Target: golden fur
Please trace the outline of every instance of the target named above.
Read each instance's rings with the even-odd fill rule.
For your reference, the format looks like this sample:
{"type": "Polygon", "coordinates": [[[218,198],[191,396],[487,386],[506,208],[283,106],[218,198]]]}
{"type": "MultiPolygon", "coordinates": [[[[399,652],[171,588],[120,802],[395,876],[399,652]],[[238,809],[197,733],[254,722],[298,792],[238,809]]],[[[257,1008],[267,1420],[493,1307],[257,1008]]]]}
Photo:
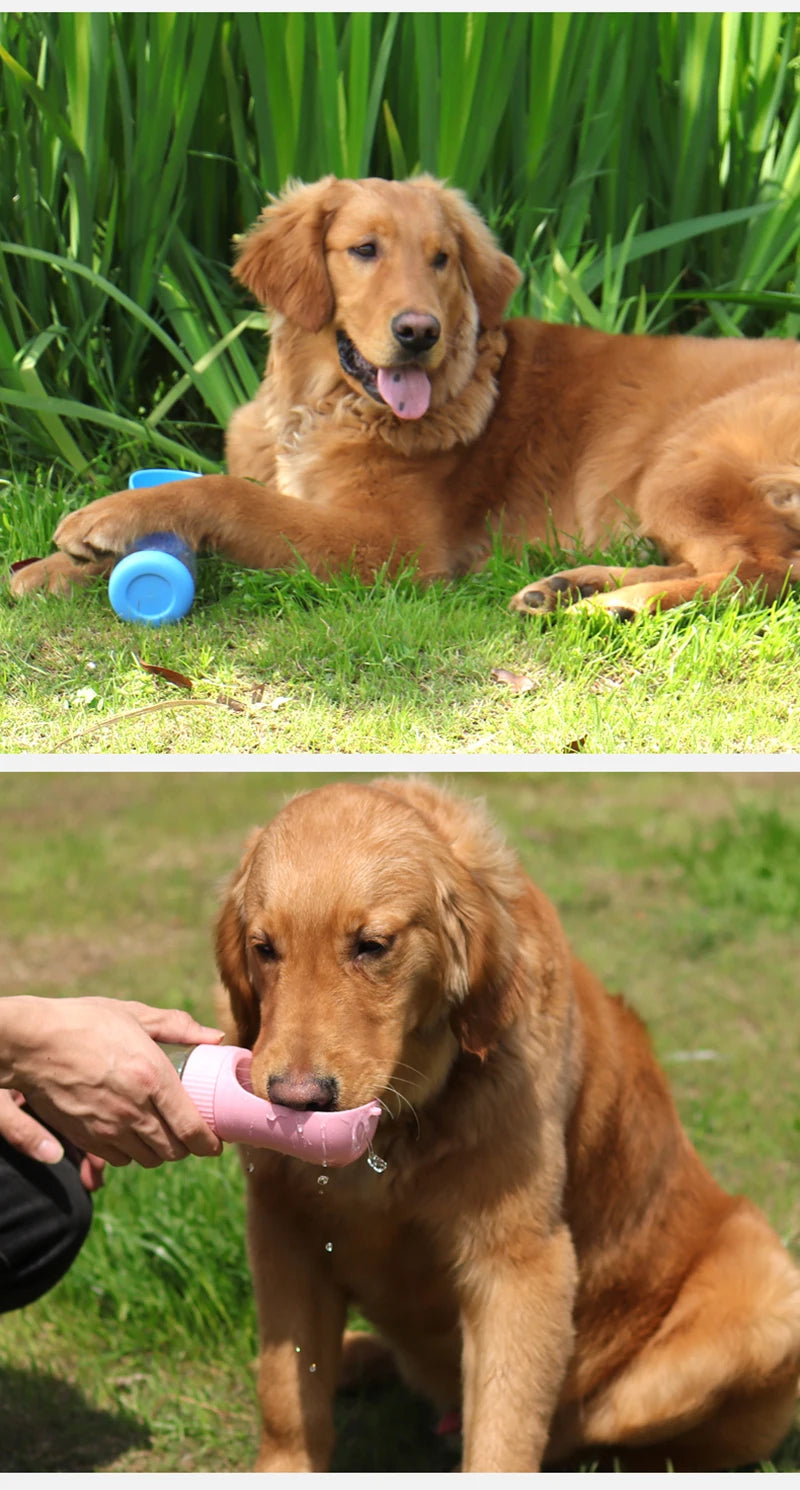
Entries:
{"type": "Polygon", "coordinates": [[[518,611],[539,612],[577,601],[625,614],[712,593],[734,575],[741,582],[761,581],[769,598],[800,573],[800,352],[794,341],[620,336],[502,316],[520,275],[477,213],[460,194],[423,175],[408,182],[322,180],[312,185],[291,184],[241,242],[235,274],[272,313],[270,354],[256,400],[234,413],[225,440],[228,474],[111,495],[63,518],[55,537],[63,552],[17,572],[12,585],[17,593],[47,585],[56,590],[109,568],[109,558],[149,531],[172,528],[198,549],[215,549],[244,566],[291,567],[298,555],[318,574],[352,563],[363,576],[415,556],[422,576],[454,576],[481,566],[498,527],[513,544],[556,537],[567,550],[579,539],[592,547],[627,529],[654,540],[667,563],[639,568],[584,566],[529,583],[511,602],[518,611]],[[413,373],[429,385],[430,407],[417,417],[402,416],[340,360],[338,335],[373,372],[413,373]],[[408,315],[441,328],[434,345],[399,343],[393,326],[408,315]]]}
{"type": "Polygon", "coordinates": [[[785,1433],[795,1412],[800,1347],[800,1275],[759,1210],[719,1189],[687,1140],[640,1020],[573,958],[554,911],[478,808],[417,780],[327,785],[294,799],[266,829],[254,831],[224,899],[217,930],[218,959],[239,1042],[252,1046],[254,1090],[306,1091],[317,1082],[345,1109],[378,1098],[385,1107],[373,1145],[388,1167],[376,1175],[364,1159],[331,1173],[321,1190],[317,1167],[265,1151],[247,1150],[249,1248],[260,1322],[262,1439],[258,1469],[325,1471],[333,1445],[332,1400],[341,1375],[388,1354],[404,1376],[442,1408],[462,1410],[465,1470],[527,1472],[591,1446],[620,1450],[628,1467],[715,1470],[767,1458],[785,1433]],[[349,1302],[370,1318],[383,1343],[342,1337],[349,1302]]]}

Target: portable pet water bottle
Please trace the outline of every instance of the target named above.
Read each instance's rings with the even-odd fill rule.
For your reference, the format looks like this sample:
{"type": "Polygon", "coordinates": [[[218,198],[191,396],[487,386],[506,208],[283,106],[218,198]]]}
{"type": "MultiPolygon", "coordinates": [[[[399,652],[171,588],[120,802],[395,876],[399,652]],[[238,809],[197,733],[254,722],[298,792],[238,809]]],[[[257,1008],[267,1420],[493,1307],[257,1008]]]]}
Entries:
{"type": "MultiPolygon", "coordinates": [[[[122,619],[157,626],[177,621],[187,614],[194,600],[196,568],[194,551],[177,535],[167,532],[155,532],[140,538],[115,566],[110,577],[108,591],[112,608],[122,619]]],[[[144,469],[133,472],[129,479],[129,490],[195,477],[200,473],[166,469],[144,469]]]]}
{"type": "Polygon", "coordinates": [[[252,1052],[242,1047],[205,1045],[189,1046],[166,1044],[160,1045],[176,1068],[184,1087],[207,1123],[224,1140],[268,1149],[326,1167],[342,1167],[361,1157],[368,1150],[382,1110],[376,1101],[345,1111],[304,1111],[275,1105],[253,1093],[250,1075],[252,1052]]]}

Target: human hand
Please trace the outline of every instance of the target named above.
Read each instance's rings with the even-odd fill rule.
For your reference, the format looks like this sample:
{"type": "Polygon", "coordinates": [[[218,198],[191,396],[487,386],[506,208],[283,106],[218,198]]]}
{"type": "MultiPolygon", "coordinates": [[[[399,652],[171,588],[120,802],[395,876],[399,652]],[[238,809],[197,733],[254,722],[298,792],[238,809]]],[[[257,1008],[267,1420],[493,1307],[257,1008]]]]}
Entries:
{"type": "Polygon", "coordinates": [[[79,1176],[84,1187],[90,1194],[96,1191],[104,1185],[105,1177],[104,1173],[106,1160],[96,1155],[87,1153],[82,1155],[79,1167],[79,1176]]]}
{"type": "MultiPolygon", "coordinates": [[[[0,1136],[23,1154],[39,1162],[50,1164],[58,1163],[64,1155],[64,1148],[57,1138],[31,1115],[23,1110],[24,1097],[22,1093],[11,1089],[0,1089],[0,1136]]],[[[100,1188],[104,1181],[103,1173],[106,1161],[96,1155],[82,1154],[78,1171],[85,1190],[92,1192],[100,1188]]]]}
{"type": "Polygon", "coordinates": [[[78,1147],[118,1167],[134,1161],[147,1168],[192,1154],[207,1156],[221,1153],[222,1143],[202,1119],[165,1054],[153,1042],[157,1040],[182,1044],[220,1043],[222,1031],[200,1025],[184,1011],[158,1009],[139,1003],[100,998],[53,999],[13,997],[0,1000],[0,1086],[18,1088],[36,1113],[78,1147]]]}

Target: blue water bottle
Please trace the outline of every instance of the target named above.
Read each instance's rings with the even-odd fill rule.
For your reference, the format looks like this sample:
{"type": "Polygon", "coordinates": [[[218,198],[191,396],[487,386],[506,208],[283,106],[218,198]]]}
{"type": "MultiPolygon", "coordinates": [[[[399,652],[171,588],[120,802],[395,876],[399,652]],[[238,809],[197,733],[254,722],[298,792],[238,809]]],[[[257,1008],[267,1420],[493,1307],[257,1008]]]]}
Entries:
{"type": "MultiPolygon", "coordinates": [[[[155,532],[140,538],[114,567],[109,582],[108,593],[113,610],[123,619],[158,626],[179,620],[188,613],[194,600],[196,567],[194,552],[180,537],[170,532],[155,532]]],[[[135,489],[194,477],[200,473],[166,469],[145,469],[133,472],[129,479],[129,489],[135,489]]]]}

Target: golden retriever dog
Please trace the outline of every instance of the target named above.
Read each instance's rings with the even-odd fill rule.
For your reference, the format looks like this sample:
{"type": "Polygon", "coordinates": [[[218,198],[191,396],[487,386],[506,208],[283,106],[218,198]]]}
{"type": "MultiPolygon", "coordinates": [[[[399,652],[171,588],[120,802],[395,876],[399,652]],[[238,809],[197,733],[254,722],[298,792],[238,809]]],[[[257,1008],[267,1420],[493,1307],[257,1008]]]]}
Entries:
{"type": "Polygon", "coordinates": [[[770,1456],[794,1418],[800,1358],[800,1274],[762,1214],[748,1200],[723,1193],[691,1149],[639,1018],[572,956],[554,910],[478,808],[419,781],[329,784],[293,799],[266,828],[253,832],[225,896],[217,927],[217,956],[239,1043],[253,1048],[253,1089],[301,1111],[345,1109],[378,1099],[384,1108],[373,1143],[386,1169],[376,1174],[365,1157],[335,1172],[264,1150],[247,1149],[248,1239],[260,1324],[259,1392],[264,1429],[256,1468],[272,1471],[326,1471],[334,1444],[332,1405],[338,1382],[371,1352],[444,1410],[461,1409],[464,1471],[528,1472],[588,1450],[620,1452],[629,1467],[718,1470],[770,1456]],[[351,1302],[373,1323],[378,1336],[343,1335],[351,1302]]]}
{"type": "Polygon", "coordinates": [[[233,414],[226,440],[227,474],[106,496],[63,518],[54,538],[62,552],[22,569],[13,577],[16,594],[45,585],[56,590],[109,568],[109,561],[151,530],[174,530],[198,550],[212,549],[245,566],[273,569],[303,561],[320,575],[352,563],[362,576],[415,559],[422,578],[456,576],[482,566],[498,530],[511,545],[556,538],[564,548],[604,546],[613,535],[629,531],[654,541],[666,564],[635,568],[585,565],[531,581],[510,603],[519,611],[539,614],[573,602],[625,615],[712,594],[726,581],[759,582],[770,599],[800,575],[800,351],[795,341],[626,336],[503,316],[521,274],[463,195],[424,175],[404,182],[326,178],[312,185],[291,184],[242,240],[234,273],[271,314],[271,342],[265,377],[255,400],[233,414]]]}

